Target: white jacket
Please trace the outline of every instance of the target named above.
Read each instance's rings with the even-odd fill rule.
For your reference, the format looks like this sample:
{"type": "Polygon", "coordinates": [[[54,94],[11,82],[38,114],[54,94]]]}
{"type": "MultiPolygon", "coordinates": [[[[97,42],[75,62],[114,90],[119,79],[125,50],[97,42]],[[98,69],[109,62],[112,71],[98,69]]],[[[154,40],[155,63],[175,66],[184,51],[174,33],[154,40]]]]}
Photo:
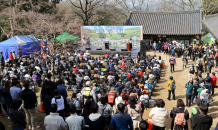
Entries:
{"type": "Polygon", "coordinates": [[[79,116],[76,114],[70,114],[72,115],[68,117],[67,116],[66,121],[69,127],[69,130],[82,130],[82,126],[84,129],[85,125],[85,122],[84,117],[80,116],[79,116]]]}
{"type": "Polygon", "coordinates": [[[52,98],[51,104],[57,104],[57,111],[63,110],[65,108],[64,105],[64,100],[62,96],[59,96],[62,98],[58,99],[52,98]]]}
{"type": "Polygon", "coordinates": [[[59,116],[59,113],[50,113],[50,115],[46,116],[44,120],[44,125],[46,129],[47,130],[63,130],[67,129],[67,125],[61,116],[59,116]]]}
{"type": "Polygon", "coordinates": [[[169,113],[167,109],[163,108],[160,108],[156,107],[154,109],[153,107],[149,114],[149,117],[153,118],[151,119],[151,123],[156,126],[163,127],[167,126],[166,125],[166,122],[169,115],[169,113]]]}

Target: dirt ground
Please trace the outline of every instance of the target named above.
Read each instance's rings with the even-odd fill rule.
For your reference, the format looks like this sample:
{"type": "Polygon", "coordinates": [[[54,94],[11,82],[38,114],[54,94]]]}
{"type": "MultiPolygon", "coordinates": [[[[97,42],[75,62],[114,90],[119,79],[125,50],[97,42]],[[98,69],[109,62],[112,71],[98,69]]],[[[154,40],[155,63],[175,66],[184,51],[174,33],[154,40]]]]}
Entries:
{"type": "MultiPolygon", "coordinates": [[[[165,107],[169,112],[169,114],[173,107],[177,107],[176,106],[177,99],[182,99],[185,103],[186,101],[186,96],[185,98],[186,92],[185,83],[188,81],[187,76],[189,71],[188,69],[192,62],[192,60],[189,60],[187,68],[183,70],[182,63],[182,59],[180,58],[176,58],[177,65],[175,67],[175,72],[173,73],[170,72],[169,55],[166,55],[162,53],[157,52],[156,54],[157,58],[159,56],[163,57],[162,58],[165,62],[165,68],[162,70],[161,75],[161,79],[155,88],[153,96],[150,98],[155,99],[163,99],[165,102],[165,107]],[[167,80],[168,82],[170,75],[171,77],[172,75],[176,82],[176,88],[175,92],[176,100],[167,100],[168,95],[167,84],[167,80]]],[[[213,99],[215,99],[215,101],[214,102],[210,104],[208,114],[209,115],[213,117],[213,123],[212,127],[215,127],[218,121],[218,112],[217,114],[218,106],[218,91],[215,87],[215,93],[213,99]]],[[[151,109],[149,109],[144,111],[143,119],[148,119],[148,116],[151,109]]],[[[196,107],[195,103],[194,105],[193,103],[191,107],[188,108],[186,107],[190,114],[192,107],[196,107]]],[[[146,54],[154,55],[154,52],[149,52],[146,54]]],[[[213,72],[218,70],[212,69],[212,73],[213,72]]],[[[204,73],[203,76],[205,75],[204,73]]]]}

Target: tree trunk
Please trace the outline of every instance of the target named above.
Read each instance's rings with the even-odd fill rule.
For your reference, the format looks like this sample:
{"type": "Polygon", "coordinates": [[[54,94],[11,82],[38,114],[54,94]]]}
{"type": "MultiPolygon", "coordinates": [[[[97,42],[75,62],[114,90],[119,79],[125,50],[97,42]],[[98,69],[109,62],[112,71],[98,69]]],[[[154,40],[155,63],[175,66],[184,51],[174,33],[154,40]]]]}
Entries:
{"type": "Polygon", "coordinates": [[[51,80],[54,82],[55,81],[54,74],[55,76],[54,72],[55,58],[54,54],[50,56],[52,57],[51,61],[51,72],[52,76],[51,80]]]}

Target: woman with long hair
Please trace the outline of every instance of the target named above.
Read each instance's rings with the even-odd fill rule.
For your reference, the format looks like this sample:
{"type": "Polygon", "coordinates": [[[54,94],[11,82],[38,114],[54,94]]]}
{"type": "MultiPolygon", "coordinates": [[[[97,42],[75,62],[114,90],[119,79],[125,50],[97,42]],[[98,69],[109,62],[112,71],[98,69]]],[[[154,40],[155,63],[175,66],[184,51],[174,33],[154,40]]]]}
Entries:
{"type": "MultiPolygon", "coordinates": [[[[127,113],[131,115],[129,116],[131,116],[134,123],[133,122],[133,124],[137,124],[137,123],[135,123],[136,122],[139,124],[142,119],[141,118],[141,114],[142,110],[141,106],[137,104],[134,96],[131,96],[129,99],[129,104],[127,105],[127,109],[128,109],[127,113]]],[[[138,126],[136,125],[134,125],[134,128],[138,128],[138,126]]]]}
{"type": "Polygon", "coordinates": [[[8,81],[10,80],[6,81],[4,87],[3,96],[5,100],[5,104],[7,108],[7,112],[6,110],[8,117],[8,119],[10,119],[9,116],[10,105],[12,102],[12,98],[10,93],[10,89],[11,85],[10,86],[10,81],[8,81]]]}
{"type": "Polygon", "coordinates": [[[55,89],[54,92],[54,96],[51,101],[51,104],[57,104],[57,113],[60,113],[58,114],[64,118],[62,119],[65,119],[64,108],[65,108],[64,103],[64,98],[60,95],[59,94],[59,90],[55,89]]]}
{"type": "Polygon", "coordinates": [[[179,113],[184,113],[185,116],[184,119],[187,120],[189,119],[189,114],[188,110],[185,109],[185,105],[182,99],[178,99],[177,102],[177,107],[175,107],[172,109],[170,113],[170,117],[173,118],[171,125],[171,129],[174,130],[188,130],[187,121],[185,125],[178,125],[174,123],[175,118],[178,112],[179,113]]]}

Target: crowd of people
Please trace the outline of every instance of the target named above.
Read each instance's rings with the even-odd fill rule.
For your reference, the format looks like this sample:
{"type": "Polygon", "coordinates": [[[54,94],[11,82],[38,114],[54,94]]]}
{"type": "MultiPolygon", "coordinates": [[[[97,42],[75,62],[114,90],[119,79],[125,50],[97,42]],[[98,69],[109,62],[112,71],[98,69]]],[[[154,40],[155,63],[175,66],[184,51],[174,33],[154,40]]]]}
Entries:
{"type": "MultiPolygon", "coordinates": [[[[190,72],[188,75],[188,83],[183,85],[187,88],[186,95],[186,106],[182,99],[177,99],[177,105],[169,113],[165,106],[163,99],[155,99],[155,108],[152,108],[149,114],[149,121],[142,118],[144,110],[149,108],[153,102],[152,97],[156,85],[160,79],[161,68],[165,65],[161,56],[139,55],[135,59],[128,55],[124,55],[120,53],[102,55],[98,57],[92,57],[89,52],[78,51],[66,52],[63,51],[56,54],[54,67],[52,59],[48,54],[46,58],[37,52],[28,56],[19,55],[18,57],[11,55],[9,62],[5,62],[1,52],[0,58],[1,62],[1,73],[0,100],[0,104],[5,111],[8,118],[12,121],[12,130],[19,130],[30,129],[34,130],[40,128],[35,121],[35,109],[38,105],[38,99],[45,110],[44,126],[46,130],[63,130],[67,129],[72,130],[130,130],[136,129],[143,130],[164,130],[172,117],[171,129],[180,130],[187,130],[189,124],[193,130],[209,130],[212,124],[213,120],[211,116],[207,115],[209,103],[213,101],[209,101],[210,97],[210,93],[214,94],[214,87],[216,80],[215,73],[209,74],[204,78],[202,78],[202,71],[198,65],[195,70],[194,65],[189,68],[190,72]],[[194,100],[198,107],[192,108],[190,115],[185,106],[190,107],[194,100]],[[73,94],[69,95],[68,89],[73,89],[73,94]],[[36,90],[41,90],[38,97],[36,95],[36,90]]],[[[176,64],[175,52],[177,44],[168,45],[166,41],[168,47],[166,53],[171,55],[169,60],[172,73],[174,70],[174,64],[176,64]]],[[[171,92],[173,96],[173,101],[175,99],[176,82],[172,75],[166,85],[169,93],[168,100],[171,100],[171,92]]],[[[180,52],[184,57],[187,50],[198,50],[199,46],[192,44],[187,49],[186,47],[180,52]]],[[[210,48],[205,52],[200,52],[206,55],[211,56],[212,52],[210,48]]],[[[0,126],[3,130],[4,124],[0,123],[0,126]]],[[[155,51],[162,48],[154,47],[155,51]]],[[[2,109],[0,109],[1,117],[3,114],[2,109]]],[[[187,57],[182,58],[188,61],[187,57]]],[[[45,49],[43,53],[48,53],[45,49]]],[[[200,56],[195,56],[200,59],[200,56]]],[[[196,62],[196,64],[202,61],[196,62]]]]}

